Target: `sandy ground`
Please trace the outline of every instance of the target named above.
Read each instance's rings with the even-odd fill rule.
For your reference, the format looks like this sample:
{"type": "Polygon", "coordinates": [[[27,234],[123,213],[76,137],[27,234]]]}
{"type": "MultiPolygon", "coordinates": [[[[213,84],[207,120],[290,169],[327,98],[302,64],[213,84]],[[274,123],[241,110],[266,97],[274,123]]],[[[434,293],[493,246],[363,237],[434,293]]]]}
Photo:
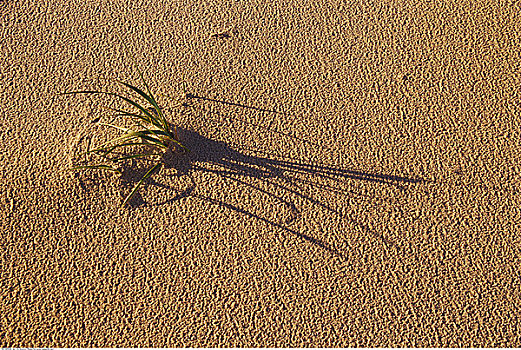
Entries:
{"type": "Polygon", "coordinates": [[[382,1],[345,3],[333,1],[228,2],[186,1],[18,1],[0,0],[0,231],[0,346],[105,346],[521,346],[520,214],[521,31],[519,2],[382,1]],[[159,98],[172,122],[180,126],[183,139],[193,151],[176,166],[162,168],[125,209],[117,208],[132,186],[132,178],[67,170],[90,136],[94,142],[102,138],[103,130],[88,121],[111,116],[99,106],[110,99],[57,97],[56,93],[78,89],[114,89],[114,78],[139,83],[131,58],[137,59],[154,91],[180,97],[183,81],[194,96],[183,109],[174,109],[170,100],[159,98]],[[127,54],[120,38],[129,43],[127,54]]]}

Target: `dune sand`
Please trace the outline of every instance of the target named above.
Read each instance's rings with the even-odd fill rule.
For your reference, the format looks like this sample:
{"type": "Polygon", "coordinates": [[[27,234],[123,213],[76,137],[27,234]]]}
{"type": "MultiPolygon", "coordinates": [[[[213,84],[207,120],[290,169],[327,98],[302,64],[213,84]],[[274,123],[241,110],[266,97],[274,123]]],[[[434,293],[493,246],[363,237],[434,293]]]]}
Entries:
{"type": "Polygon", "coordinates": [[[181,1],[5,0],[0,2],[0,156],[1,302],[0,345],[36,347],[141,346],[330,346],[521,346],[520,284],[520,36],[519,3],[508,1],[251,1],[247,2],[181,1]],[[102,173],[67,171],[90,137],[96,144],[107,130],[88,122],[97,117],[110,119],[110,114],[100,106],[113,104],[108,98],[56,96],[60,92],[81,89],[115,89],[114,79],[140,83],[131,59],[137,60],[154,92],[180,97],[184,81],[191,95],[185,108],[174,108],[174,101],[158,98],[192,152],[184,158],[176,158],[152,178],[126,208],[118,210],[140,168],[124,178],[102,173]],[[128,44],[128,54],[120,38],[128,44]]]}

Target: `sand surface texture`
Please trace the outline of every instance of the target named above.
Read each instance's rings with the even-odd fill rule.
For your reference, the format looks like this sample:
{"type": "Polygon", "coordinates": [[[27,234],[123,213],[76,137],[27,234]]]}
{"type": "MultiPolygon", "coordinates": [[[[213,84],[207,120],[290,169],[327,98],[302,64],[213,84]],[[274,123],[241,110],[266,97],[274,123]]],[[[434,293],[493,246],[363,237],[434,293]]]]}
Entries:
{"type": "Polygon", "coordinates": [[[417,1],[265,1],[253,2],[181,1],[18,1],[0,0],[0,248],[0,340],[1,346],[158,346],[521,346],[520,215],[520,95],[521,31],[519,2],[417,1]],[[120,90],[113,78],[140,84],[131,59],[135,58],[155,92],[181,98],[183,82],[192,96],[181,109],[165,97],[157,97],[169,119],[180,127],[180,136],[193,152],[171,159],[123,210],[117,209],[144,168],[136,161],[123,177],[97,172],[68,170],[88,142],[101,143],[109,130],[91,123],[91,119],[115,120],[101,105],[118,106],[110,97],[56,96],[60,92],[81,89],[120,90]]]}

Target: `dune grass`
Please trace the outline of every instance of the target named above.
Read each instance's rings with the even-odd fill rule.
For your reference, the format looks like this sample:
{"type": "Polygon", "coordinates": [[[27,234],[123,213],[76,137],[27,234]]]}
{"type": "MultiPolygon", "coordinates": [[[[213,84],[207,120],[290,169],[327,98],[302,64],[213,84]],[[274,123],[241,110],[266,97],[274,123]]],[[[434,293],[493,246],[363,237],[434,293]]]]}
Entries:
{"type": "Polygon", "coordinates": [[[169,150],[185,152],[189,150],[179,141],[176,126],[171,130],[170,125],[144,78],[142,72],[138,70],[142,82],[145,87],[145,91],[133,85],[121,81],[117,82],[132,93],[133,97],[127,97],[117,93],[101,91],[79,91],[65,92],[60,95],[101,94],[113,97],[123,102],[130,110],[106,107],[114,112],[115,116],[127,119],[126,125],[131,124],[129,127],[125,127],[102,122],[97,118],[93,121],[99,125],[116,129],[123,134],[93,149],[89,149],[82,155],[93,155],[101,160],[93,164],[74,165],[71,170],[96,170],[113,172],[121,174],[120,165],[125,161],[132,159],[144,159],[154,163],[135,185],[131,191],[124,200],[121,206],[125,206],[136,193],[143,182],[162,166],[164,153],[169,150]]]}

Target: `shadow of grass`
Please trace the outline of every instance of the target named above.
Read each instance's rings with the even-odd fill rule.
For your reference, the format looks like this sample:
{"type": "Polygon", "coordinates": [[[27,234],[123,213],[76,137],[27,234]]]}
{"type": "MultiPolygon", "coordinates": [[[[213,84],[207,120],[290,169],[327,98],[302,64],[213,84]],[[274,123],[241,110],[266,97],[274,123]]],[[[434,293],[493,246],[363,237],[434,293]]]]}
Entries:
{"type": "MultiPolygon", "coordinates": [[[[359,227],[362,231],[380,241],[388,248],[399,250],[398,246],[384,235],[372,229],[368,225],[347,216],[340,210],[309,195],[304,193],[301,186],[307,185],[312,188],[343,195],[366,197],[370,196],[341,188],[341,184],[349,180],[359,180],[391,186],[405,192],[408,186],[431,181],[424,179],[373,173],[341,168],[326,164],[306,163],[298,159],[271,154],[265,151],[245,148],[235,149],[226,143],[208,138],[192,130],[178,128],[179,138],[192,152],[184,154],[170,154],[164,158],[166,168],[175,169],[175,177],[188,177],[190,184],[182,191],[153,179],[148,179],[148,185],[157,186],[168,190],[177,192],[175,196],[153,205],[163,205],[191,197],[219,206],[256,220],[263,222],[306,241],[323,249],[338,257],[345,257],[345,252],[340,251],[332,245],[319,239],[291,228],[290,224],[299,216],[299,210],[289,197],[299,198],[359,227]],[[282,223],[259,215],[233,204],[198,194],[196,188],[201,185],[196,183],[193,176],[194,171],[210,173],[235,182],[243,186],[271,197],[285,206],[290,214],[282,223]],[[312,180],[301,178],[303,176],[324,180],[330,184],[325,184],[312,180]],[[265,189],[272,187],[285,194],[282,196],[265,189]],[[263,187],[255,185],[257,182],[264,183],[263,187]]],[[[193,104],[197,100],[271,114],[285,114],[276,111],[188,94],[187,98],[190,103],[185,103],[184,107],[226,117],[218,112],[211,112],[193,104]]],[[[242,120],[240,122],[249,124],[260,129],[294,139],[309,146],[328,148],[310,141],[248,121],[242,120]]],[[[142,196],[138,196],[128,204],[134,206],[147,205],[142,196]]]]}
{"type": "MultiPolygon", "coordinates": [[[[192,152],[183,155],[173,154],[165,158],[165,168],[175,169],[178,177],[187,176],[190,180],[190,185],[184,190],[177,193],[174,197],[155,204],[162,205],[180,200],[190,196],[244,215],[252,219],[261,221],[315,245],[339,257],[345,257],[345,252],[340,251],[332,245],[319,239],[295,230],[289,226],[299,215],[299,211],[294,203],[288,199],[290,195],[298,197],[310,203],[357,225],[365,232],[378,239],[388,247],[398,248],[396,244],[381,234],[371,229],[366,225],[344,215],[341,211],[298,190],[299,184],[305,184],[314,188],[348,195],[361,196],[353,191],[345,191],[337,186],[320,184],[295,176],[301,174],[322,178],[340,183],[348,179],[373,182],[396,187],[402,190],[406,190],[405,185],[425,182],[421,179],[370,173],[340,168],[322,164],[308,164],[294,160],[265,156],[257,156],[246,154],[232,148],[224,142],[212,140],[194,131],[178,128],[179,137],[192,152]],[[236,205],[196,193],[195,189],[200,184],[196,184],[192,172],[207,172],[234,181],[242,186],[261,192],[283,204],[291,215],[283,222],[277,222],[249,211],[236,205]],[[284,193],[284,197],[266,190],[267,187],[276,188],[284,193]],[[254,183],[263,181],[266,186],[262,187],[254,183]]],[[[172,190],[176,190],[155,180],[150,180],[148,184],[172,190]]]]}

